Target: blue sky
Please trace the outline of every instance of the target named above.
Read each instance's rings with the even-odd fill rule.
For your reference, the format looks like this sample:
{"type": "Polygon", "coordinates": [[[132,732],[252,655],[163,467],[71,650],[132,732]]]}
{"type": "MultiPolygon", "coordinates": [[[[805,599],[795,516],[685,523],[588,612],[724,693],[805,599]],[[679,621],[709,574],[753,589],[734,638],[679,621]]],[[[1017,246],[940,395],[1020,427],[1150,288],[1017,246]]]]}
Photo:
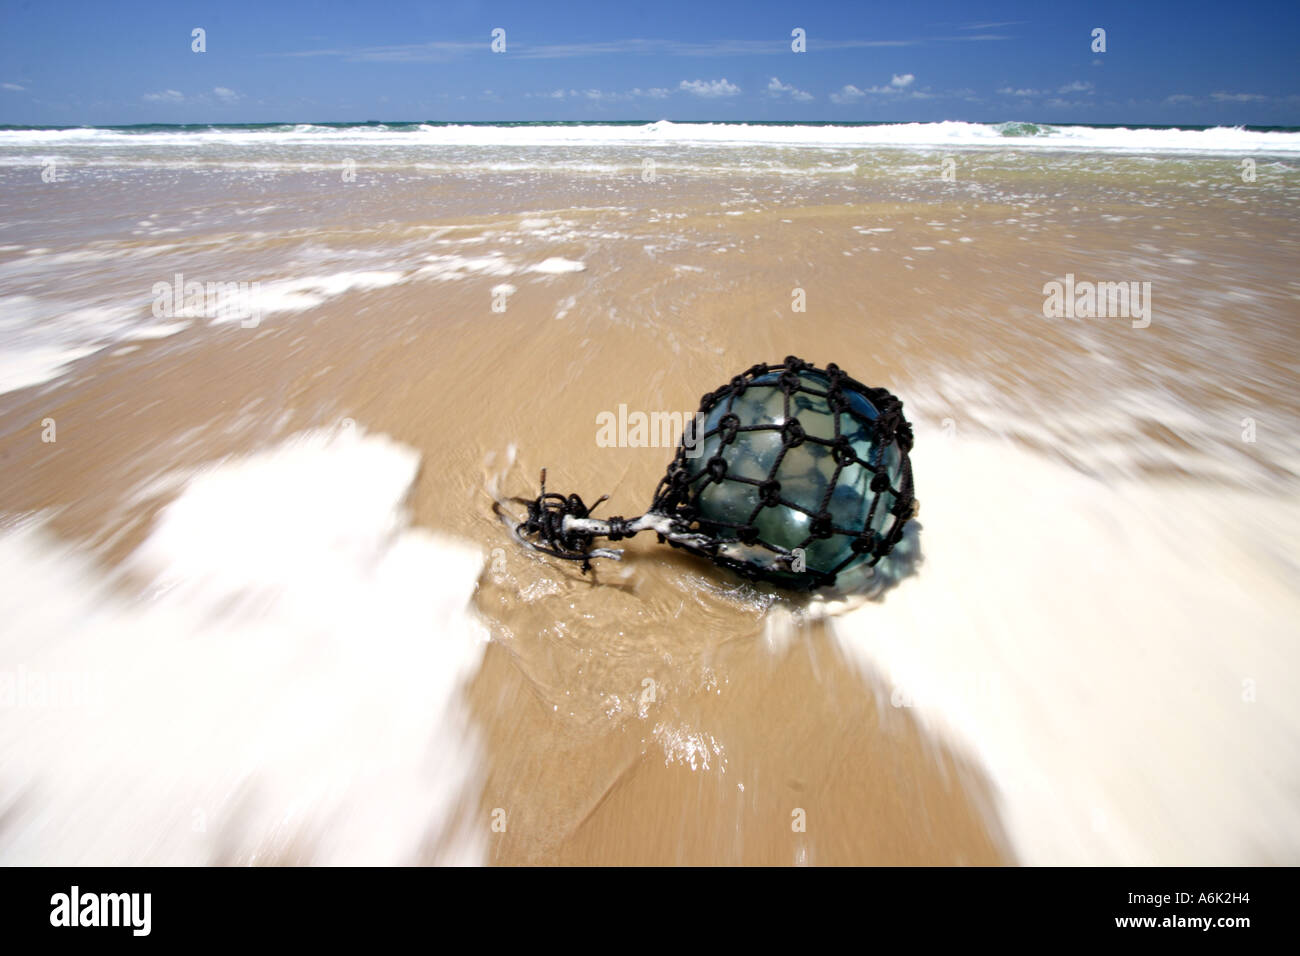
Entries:
{"type": "Polygon", "coordinates": [[[0,123],[41,125],[398,120],[808,120],[831,121],[1033,120],[1046,122],[1300,125],[1300,4],[1294,0],[1236,4],[1184,2],[969,2],[678,2],[376,2],[58,2],[1,0],[0,12],[0,123]],[[206,32],[206,52],[192,52],[191,31],[198,26],[206,32]],[[791,51],[793,29],[805,30],[807,52],[791,51]],[[491,52],[492,30],[505,30],[505,53],[491,52]],[[1105,29],[1105,53],[1092,51],[1094,28],[1105,29]]]}

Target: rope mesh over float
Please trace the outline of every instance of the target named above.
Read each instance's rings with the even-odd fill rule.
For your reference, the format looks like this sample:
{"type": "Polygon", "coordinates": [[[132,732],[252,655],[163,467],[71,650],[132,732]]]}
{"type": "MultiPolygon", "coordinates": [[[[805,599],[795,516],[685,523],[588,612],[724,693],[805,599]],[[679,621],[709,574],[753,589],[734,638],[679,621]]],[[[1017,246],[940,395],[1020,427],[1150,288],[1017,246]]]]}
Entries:
{"type": "MultiPolygon", "coordinates": [[[[770,581],[786,588],[809,590],[834,584],[839,574],[852,566],[873,568],[893,551],[916,507],[909,454],[914,436],[901,402],[886,389],[864,386],[832,363],[823,370],[790,355],[781,365],[757,364],[702,398],[699,413],[689,423],[648,510],[640,517],[593,518],[591,513],[609,496],[603,496],[588,507],[579,496],[547,493],[543,469],[541,493],[533,500],[514,499],[527,506],[527,517],[514,528],[517,536],[531,547],[558,558],[579,561],[585,574],[593,558],[620,558],[619,550],[595,547],[597,537],[615,542],[649,529],[663,542],[706,558],[745,577],[770,581]],[[781,482],[782,466],[792,451],[804,445],[823,447],[830,459],[834,466],[819,497],[800,500],[781,482]],[[741,435],[773,434],[780,439],[757,449],[773,456],[762,477],[740,473],[735,458],[756,458],[755,441],[739,452],[741,435]],[[746,400],[760,390],[781,394],[781,415],[753,414],[759,406],[746,400]],[[806,524],[806,534],[799,541],[759,528],[766,516],[787,529],[806,524]],[[866,506],[865,520],[850,527],[836,522],[833,511],[847,504],[854,511],[866,506]],[[730,504],[753,497],[747,516],[719,514],[727,509],[716,504],[728,495],[730,504]],[[843,552],[843,557],[814,568],[807,559],[814,547],[823,555],[843,552]],[[765,510],[783,508],[790,514],[765,516],[765,510]],[[700,435],[695,432],[713,416],[717,420],[700,435]],[[821,435],[826,420],[833,422],[833,434],[821,435]],[[800,413],[823,427],[810,427],[799,419],[800,413]],[[845,433],[844,415],[858,427],[845,433]],[[712,445],[714,451],[706,459],[699,453],[712,445]],[[867,457],[859,453],[869,438],[867,457]]],[[[818,484],[824,476],[810,471],[799,480],[818,484]]]]}

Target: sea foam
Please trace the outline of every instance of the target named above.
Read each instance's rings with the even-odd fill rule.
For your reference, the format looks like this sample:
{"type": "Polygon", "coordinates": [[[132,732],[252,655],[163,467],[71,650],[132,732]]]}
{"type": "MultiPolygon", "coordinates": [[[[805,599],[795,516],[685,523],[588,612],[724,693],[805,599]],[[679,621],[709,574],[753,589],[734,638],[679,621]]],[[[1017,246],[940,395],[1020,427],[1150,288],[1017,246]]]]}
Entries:
{"type": "Polygon", "coordinates": [[[914,579],[834,623],[842,639],[881,680],[880,706],[914,714],[924,726],[968,755],[993,786],[994,812],[1007,830],[1016,859],[1028,864],[1186,865],[1295,864],[1300,858],[1300,762],[1300,652],[1293,637],[1300,606],[1292,555],[1300,524],[1297,502],[1204,484],[1097,480],[1002,441],[949,437],[920,423],[914,451],[924,558],[914,579]]]}
{"type": "Polygon", "coordinates": [[[96,565],[31,523],[0,535],[0,564],[7,584],[0,592],[0,863],[13,864],[409,863],[432,859],[466,864],[480,861],[487,829],[448,828],[475,776],[477,745],[457,693],[481,656],[486,631],[467,608],[483,560],[475,549],[410,525],[402,505],[420,465],[415,451],[355,427],[337,433],[307,432],[259,453],[190,474],[126,567],[150,583],[148,598],[128,596],[96,565]]]}
{"type": "Polygon", "coordinates": [[[993,147],[1035,150],[1102,150],[1147,152],[1300,153],[1300,133],[1227,127],[1200,129],[1158,128],[1103,128],[1087,126],[1020,123],[925,122],[860,125],[783,125],[756,123],[687,123],[662,120],[650,123],[567,125],[541,123],[505,126],[486,124],[395,124],[391,126],[300,125],[271,128],[217,127],[130,132],[111,128],[0,130],[0,148],[23,147],[123,150],[132,146],[320,146],[332,149],[342,146],[409,146],[421,149],[442,146],[644,146],[659,144],[849,148],[866,147],[936,148],[993,147]]]}

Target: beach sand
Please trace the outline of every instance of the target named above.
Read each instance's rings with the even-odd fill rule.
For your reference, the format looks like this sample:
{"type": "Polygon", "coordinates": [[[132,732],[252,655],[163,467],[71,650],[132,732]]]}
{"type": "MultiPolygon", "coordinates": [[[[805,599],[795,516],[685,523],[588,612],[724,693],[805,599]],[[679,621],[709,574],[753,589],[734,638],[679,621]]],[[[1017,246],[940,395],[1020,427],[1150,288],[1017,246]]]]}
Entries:
{"type": "MultiPolygon", "coordinates": [[[[173,335],[122,335],[43,382],[0,394],[1,509],[11,536],[36,526],[51,565],[75,555],[94,592],[134,613],[162,593],[142,553],[199,476],[312,434],[409,448],[419,461],[357,561],[368,568],[402,535],[456,542],[457,612],[477,630],[460,659],[465,674],[395,739],[372,742],[413,775],[447,734],[465,743],[436,812],[411,811],[389,841],[335,846],[323,835],[373,795],[341,757],[326,781],[300,791],[286,772],[258,791],[268,758],[246,743],[262,732],[232,685],[202,721],[160,694],[153,718],[239,738],[233,757],[206,773],[158,774],[170,743],[154,740],[139,775],[175,834],[151,848],[140,831],[156,825],[109,800],[77,803],[109,769],[79,765],[47,773],[38,754],[79,731],[113,753],[113,707],[93,729],[27,708],[1,739],[10,769],[0,793],[0,858],[48,862],[185,860],[675,864],[945,864],[1186,862],[1192,833],[1210,830],[1202,862],[1296,862],[1300,828],[1286,798],[1298,777],[1295,651],[1285,637],[1300,605],[1292,531],[1298,524],[1295,161],[1247,188],[1224,157],[1019,153],[1009,149],[959,152],[955,182],[940,178],[941,153],[881,150],[866,160],[774,150],[781,172],[730,165],[665,166],[647,183],[632,152],[597,170],[366,167],[349,183],[335,169],[85,167],[40,196],[18,186],[19,167],[1,169],[0,296],[10,309],[124,308],[147,318],[155,287],[179,273],[203,281],[260,283],[256,326],[195,316],[173,335]],[[879,600],[846,614],[741,581],[642,536],[590,574],[516,547],[492,512],[492,494],[533,496],[543,467],[551,490],[610,497],[602,514],[641,514],[673,449],[599,446],[596,416],[619,408],[680,413],[748,365],[790,353],[897,393],[916,426],[921,565],[879,600]],[[1150,283],[1150,317],[1046,318],[1044,285],[1069,273],[1079,281],[1150,283]],[[118,835],[79,855],[59,834],[75,806],[118,835]],[[293,832],[236,822],[229,793],[250,786],[267,820],[292,806],[293,832]],[[1171,633],[1188,660],[1160,674],[1171,633]],[[1124,752],[1125,722],[1157,753],[1124,752]],[[969,694],[945,690],[936,674],[966,678],[969,694]],[[205,839],[183,835],[199,806],[205,839]],[[1187,736],[1215,723],[1224,729],[1195,744],[1187,736]],[[1205,564],[1177,563],[1202,546],[1205,564]],[[1070,658],[1092,642],[1098,659],[1070,658]]],[[[348,706],[405,691],[413,663],[384,643],[405,624],[362,603],[346,633],[386,655],[348,706]]],[[[2,668],[36,667],[60,633],[17,594],[40,572],[28,557],[10,575],[23,612],[6,631],[2,668]]],[[[246,616],[299,592],[273,581],[261,603],[214,600],[202,619],[246,631],[246,616]]],[[[294,488],[251,483],[249,508],[293,508],[294,488]]],[[[365,497],[369,484],[322,472],[324,487],[365,497]]],[[[192,679],[206,661],[201,643],[174,666],[192,679]]],[[[304,637],[303,661],[334,652],[304,637]]],[[[280,661],[287,694],[298,671],[280,661]]],[[[76,635],[93,640],[95,616],[76,635]]]]}

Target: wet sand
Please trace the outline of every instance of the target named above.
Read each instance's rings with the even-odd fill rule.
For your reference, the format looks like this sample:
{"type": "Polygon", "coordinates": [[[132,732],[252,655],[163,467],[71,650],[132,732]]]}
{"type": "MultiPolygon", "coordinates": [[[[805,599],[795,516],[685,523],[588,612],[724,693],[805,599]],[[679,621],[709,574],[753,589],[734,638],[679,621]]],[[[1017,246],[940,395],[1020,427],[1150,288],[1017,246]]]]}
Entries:
{"type": "MultiPolygon", "coordinates": [[[[640,186],[602,183],[608,206],[574,208],[574,194],[591,197],[591,181],[558,178],[522,191],[488,177],[450,208],[403,180],[334,210],[326,245],[398,244],[411,256],[500,252],[519,265],[512,275],[473,274],[342,294],[311,310],[267,317],[255,328],[202,325],[127,352],[86,358],[58,383],[0,395],[4,516],[41,515],[51,530],[111,571],[138,546],[189,470],[256,449],[304,429],[361,427],[417,449],[423,464],[409,502],[413,524],[470,541],[486,558],[473,604],[492,635],[464,697],[483,748],[478,780],[447,827],[487,829],[487,862],[502,864],[1014,864],[995,789],[979,766],[892,702],[886,680],[843,652],[829,624],[805,613],[804,602],[750,586],[643,539],[628,543],[627,559],[587,575],[514,547],[491,512],[490,482],[509,495],[533,495],[543,466],[554,491],[612,495],[604,514],[640,514],[672,449],[598,447],[595,416],[618,408],[690,412],[703,394],[751,364],[794,354],[894,390],[929,428],[1001,435],[1082,472],[1294,488],[1293,442],[1245,446],[1234,437],[1243,407],[1277,423],[1300,417],[1291,358],[1299,346],[1292,269],[1300,236],[1286,208],[1158,206],[1162,192],[1192,196],[1192,185],[1149,182],[1089,205],[1086,182],[1020,181],[1012,163],[990,181],[1032,199],[1032,209],[926,183],[891,201],[889,181],[859,184],[862,197],[806,185],[798,202],[774,203],[778,182],[748,182],[735,209],[720,208],[731,180],[682,180],[650,198],[640,186]],[[1125,319],[1068,324],[1042,317],[1043,283],[1067,271],[1100,279],[1147,279],[1157,287],[1152,327],[1134,330],[1125,319]],[[1224,420],[1220,434],[1171,425],[1157,407],[1115,420],[1110,438],[1143,450],[1119,464],[1101,452],[1097,434],[1060,428],[1057,416],[1151,388],[1224,420]],[[555,275],[522,271],[552,256],[583,263],[585,270],[555,275]],[[518,228],[523,219],[570,224],[540,238],[518,228]],[[514,284],[505,312],[492,311],[493,288],[514,284]],[[490,216],[472,206],[483,195],[505,197],[490,216]],[[44,419],[57,421],[57,443],[40,442],[44,419]],[[806,289],[807,312],[791,311],[792,289],[806,289]],[[970,380],[987,390],[981,402],[960,390],[970,380]],[[1249,300],[1229,298],[1245,284],[1259,290],[1249,300]],[[374,226],[380,206],[401,221],[374,226]]],[[[262,225],[250,251],[214,242],[208,273],[257,280],[256,255],[274,256],[294,218],[262,225]]],[[[147,289],[166,269],[123,263],[105,267],[122,288],[147,289]]]]}

